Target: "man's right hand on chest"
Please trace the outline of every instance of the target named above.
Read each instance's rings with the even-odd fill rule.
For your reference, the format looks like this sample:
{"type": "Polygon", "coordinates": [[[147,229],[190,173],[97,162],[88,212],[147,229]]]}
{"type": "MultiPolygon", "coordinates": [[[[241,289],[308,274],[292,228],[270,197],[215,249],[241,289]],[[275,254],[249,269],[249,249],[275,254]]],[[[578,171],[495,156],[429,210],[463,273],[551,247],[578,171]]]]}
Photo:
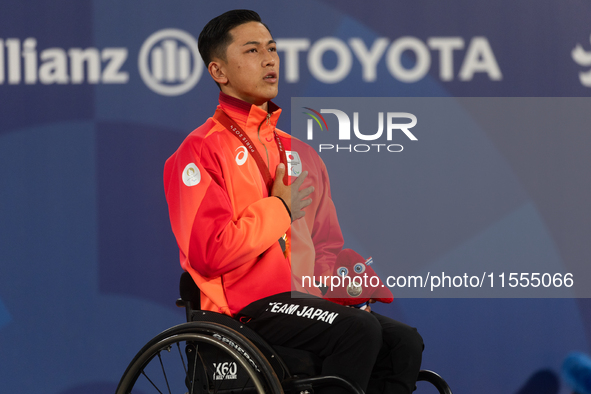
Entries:
{"type": "Polygon", "coordinates": [[[313,186],[300,190],[300,188],[308,174],[305,170],[292,184],[288,186],[284,184],[283,180],[286,169],[284,165],[281,163],[277,166],[276,173],[271,195],[281,198],[286,205],[291,215],[292,222],[304,216],[305,214],[304,208],[312,203],[311,198],[307,198],[314,190],[313,186]]]}

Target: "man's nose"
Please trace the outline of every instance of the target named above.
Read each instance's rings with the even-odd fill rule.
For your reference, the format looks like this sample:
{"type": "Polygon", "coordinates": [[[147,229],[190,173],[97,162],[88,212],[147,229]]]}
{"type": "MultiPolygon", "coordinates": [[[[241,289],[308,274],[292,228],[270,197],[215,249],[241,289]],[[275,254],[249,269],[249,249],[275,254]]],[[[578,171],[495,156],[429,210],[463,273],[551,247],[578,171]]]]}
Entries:
{"type": "Polygon", "coordinates": [[[266,54],[266,55],[263,61],[263,66],[275,66],[276,61],[275,58],[271,52],[267,51],[266,54]]]}

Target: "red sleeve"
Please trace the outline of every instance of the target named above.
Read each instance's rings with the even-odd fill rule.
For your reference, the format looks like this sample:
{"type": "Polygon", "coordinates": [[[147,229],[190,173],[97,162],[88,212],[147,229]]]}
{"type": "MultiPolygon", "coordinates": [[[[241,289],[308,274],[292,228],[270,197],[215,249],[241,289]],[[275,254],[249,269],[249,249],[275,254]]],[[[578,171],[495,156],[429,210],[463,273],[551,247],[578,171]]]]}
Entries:
{"type": "Polygon", "coordinates": [[[214,278],[232,270],[259,256],[277,241],[290,226],[290,218],[281,201],[274,197],[264,198],[256,201],[237,214],[233,206],[224,181],[224,165],[220,158],[208,153],[202,137],[194,136],[195,131],[185,141],[173,156],[166,161],[164,173],[164,185],[172,229],[180,249],[183,268],[189,263],[202,277],[214,278]]]}

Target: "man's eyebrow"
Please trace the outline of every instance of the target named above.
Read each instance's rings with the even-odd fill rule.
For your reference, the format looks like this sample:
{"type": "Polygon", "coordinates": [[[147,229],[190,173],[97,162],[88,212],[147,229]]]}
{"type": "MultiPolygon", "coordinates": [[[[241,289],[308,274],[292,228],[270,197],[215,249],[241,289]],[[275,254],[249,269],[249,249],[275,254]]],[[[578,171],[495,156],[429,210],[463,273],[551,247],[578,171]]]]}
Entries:
{"type": "MultiPolygon", "coordinates": [[[[244,44],[243,45],[243,46],[250,45],[258,45],[261,43],[258,41],[249,41],[244,44]]],[[[268,41],[267,45],[270,44],[276,44],[276,41],[272,39],[268,41]]]]}

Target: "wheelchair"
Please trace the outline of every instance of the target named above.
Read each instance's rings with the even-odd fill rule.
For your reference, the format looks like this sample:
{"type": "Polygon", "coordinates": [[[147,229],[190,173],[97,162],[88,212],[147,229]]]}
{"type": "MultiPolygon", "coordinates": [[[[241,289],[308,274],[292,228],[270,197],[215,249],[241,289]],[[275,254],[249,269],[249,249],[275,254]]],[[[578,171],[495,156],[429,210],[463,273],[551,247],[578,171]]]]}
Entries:
{"type": "MultiPolygon", "coordinates": [[[[187,321],[162,332],[147,343],[137,354],[128,366],[119,383],[116,394],[182,393],[195,394],[269,393],[274,394],[313,394],[317,388],[338,386],[353,394],[364,394],[363,390],[355,383],[338,376],[320,376],[321,358],[305,351],[269,345],[255,332],[231,317],[218,313],[200,310],[200,291],[188,273],[181,275],[180,289],[181,295],[176,304],[185,308],[187,321]]],[[[440,394],[453,394],[443,378],[433,371],[420,370],[417,381],[426,381],[432,384],[440,394]]]]}

